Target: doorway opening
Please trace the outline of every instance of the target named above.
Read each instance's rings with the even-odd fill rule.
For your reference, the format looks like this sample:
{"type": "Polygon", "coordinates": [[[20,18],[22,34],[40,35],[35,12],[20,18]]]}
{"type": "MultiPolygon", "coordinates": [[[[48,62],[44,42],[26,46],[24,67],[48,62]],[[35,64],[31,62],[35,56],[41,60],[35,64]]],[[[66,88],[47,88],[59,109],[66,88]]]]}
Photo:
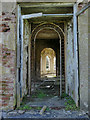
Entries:
{"type": "MultiPolygon", "coordinates": [[[[63,28],[64,28],[64,24],[61,25],[63,26],[61,29],[60,26],[53,23],[51,23],[45,22],[47,23],[38,24],[40,25],[36,26],[36,29],[33,30],[31,38],[31,70],[32,68],[31,75],[31,92],[36,89],[38,88],[53,88],[54,91],[52,93],[53,95],[55,91],[55,94],[58,96],[60,96],[60,91],[65,92],[65,67],[64,62],[65,64],[64,57],[65,57],[64,50],[64,33],[62,29],[63,28]],[[60,87],[61,85],[62,87],[62,88],[60,87]],[[63,62],[63,66],[62,64],[63,62]],[[62,79],[63,77],[63,81],[62,79]]],[[[32,24],[32,27],[35,27],[35,25],[36,24],[32,24]]],[[[48,91],[53,90],[51,89],[48,91]]]]}
{"type": "MultiPolygon", "coordinates": [[[[49,86],[46,85],[47,88],[51,88],[52,85],[50,85],[50,76],[44,76],[45,79],[43,79],[41,69],[42,69],[41,62],[42,60],[41,55],[42,51],[46,48],[49,49],[49,48],[54,50],[55,52],[54,62],[55,61],[56,61],[56,65],[54,65],[55,72],[55,76],[57,76],[52,78],[55,78],[51,80],[52,83],[52,80],[55,87],[55,83],[58,87],[58,95],[62,96],[61,95],[64,91],[65,93],[65,88],[69,85],[65,86],[65,70],[67,69],[68,63],[66,67],[65,59],[66,55],[68,57],[66,53],[66,52],[69,53],[69,49],[71,44],[68,44],[69,38],[70,37],[68,37],[67,46],[68,47],[65,46],[66,42],[65,36],[71,36],[70,40],[73,40],[72,37],[71,32],[72,34],[72,30],[71,26],[70,29],[68,26],[68,21],[72,22],[73,10],[73,6],[68,7],[68,13],[66,7],[64,8],[58,7],[60,8],[59,11],[55,5],[55,9],[54,9],[50,7],[50,11],[47,10],[47,7],[45,7],[46,13],[43,10],[43,8],[38,8],[38,7],[39,5],[35,8],[37,8],[39,9],[38,10],[34,9],[31,10],[32,7],[27,7],[28,11],[27,12],[25,7],[23,7],[21,8],[22,12],[22,16],[23,20],[21,19],[22,20],[20,25],[21,25],[20,31],[21,43],[21,64],[20,68],[21,72],[20,77],[20,83],[21,93],[23,97],[28,92],[30,96],[32,92],[38,88],[42,87],[42,84],[49,81],[49,86]],[[28,61],[28,77],[27,81],[28,87],[27,91],[25,86],[26,84],[26,73],[24,62],[26,65],[26,61],[28,61]],[[28,54],[28,60],[26,56],[25,58],[23,52],[27,52],[25,54],[28,54]],[[28,22],[25,24],[23,24],[24,20],[28,22]],[[26,33],[23,37],[23,32],[24,34],[26,31],[26,33]],[[28,49],[28,51],[26,51],[26,46],[28,49]],[[27,30],[23,31],[23,29],[24,28],[27,30]],[[43,12],[43,14],[42,14],[38,12],[43,12]],[[26,28],[23,26],[26,25],[26,28]],[[71,30],[69,32],[68,28],[69,29],[71,30]],[[67,33],[68,30],[68,35],[66,35],[67,33]],[[61,10],[63,9],[64,11],[61,10]],[[31,14],[34,13],[36,14],[31,14]],[[53,9],[53,13],[52,11],[53,9]],[[29,14],[28,12],[29,10],[29,14]],[[63,11],[63,15],[62,13],[63,11]]],[[[45,58],[45,59],[47,61],[47,65],[46,63],[45,68],[46,72],[50,71],[50,69],[53,65],[51,67],[51,57],[52,56],[48,55],[45,58]]],[[[70,62],[71,58],[69,56],[70,60],[68,59],[66,59],[70,62]]],[[[72,54],[74,52],[70,52],[72,56],[72,54]]],[[[67,71],[67,76],[69,72],[67,71]]],[[[72,44],[73,41],[71,41],[72,44]]],[[[51,93],[54,94],[54,93],[55,92],[51,93]]],[[[70,91],[69,89],[69,91],[68,94],[70,91]]]]}

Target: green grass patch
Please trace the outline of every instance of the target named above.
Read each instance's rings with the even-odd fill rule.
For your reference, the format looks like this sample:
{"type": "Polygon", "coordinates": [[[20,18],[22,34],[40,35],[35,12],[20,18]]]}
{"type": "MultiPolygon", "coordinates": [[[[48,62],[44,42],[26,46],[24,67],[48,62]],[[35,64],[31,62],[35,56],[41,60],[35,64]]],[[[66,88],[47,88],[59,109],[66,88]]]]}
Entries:
{"type": "Polygon", "coordinates": [[[48,107],[47,106],[46,111],[50,111],[50,108],[48,107]]]}
{"type": "Polygon", "coordinates": [[[79,110],[79,107],[77,107],[73,99],[69,96],[66,97],[67,101],[65,103],[65,110],[79,110]]]}
{"type": "Polygon", "coordinates": [[[41,91],[39,91],[41,92],[37,94],[37,97],[42,99],[43,98],[47,96],[46,94],[41,91]]]}
{"type": "Polygon", "coordinates": [[[40,98],[41,99],[46,97],[48,95],[46,94],[42,91],[36,91],[38,92],[34,94],[33,93],[32,98],[40,98]]]}
{"type": "Polygon", "coordinates": [[[31,110],[33,108],[31,106],[27,105],[19,107],[18,106],[17,110],[31,110]]]}
{"type": "Polygon", "coordinates": [[[73,99],[72,98],[72,97],[65,93],[63,93],[61,97],[61,98],[65,98],[66,99],[65,106],[65,110],[79,110],[79,107],[77,107],[73,99]]]}
{"type": "Polygon", "coordinates": [[[36,107],[37,110],[41,110],[43,108],[41,107],[36,107]]]}
{"type": "Polygon", "coordinates": [[[63,92],[61,98],[65,98],[68,97],[68,94],[64,93],[63,92]]]}
{"type": "MultiPolygon", "coordinates": [[[[43,108],[41,107],[33,107],[29,105],[24,105],[26,106],[22,106],[15,109],[18,110],[41,110],[43,108]]],[[[49,111],[51,109],[48,107],[47,106],[46,111],[49,111]]]]}

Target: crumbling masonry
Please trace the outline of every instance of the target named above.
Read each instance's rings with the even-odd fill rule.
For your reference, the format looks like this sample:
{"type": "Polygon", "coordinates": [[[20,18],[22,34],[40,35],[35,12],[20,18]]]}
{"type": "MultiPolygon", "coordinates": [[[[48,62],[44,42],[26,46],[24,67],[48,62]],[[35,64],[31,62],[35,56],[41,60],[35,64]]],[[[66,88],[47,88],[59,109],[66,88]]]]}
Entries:
{"type": "MultiPolygon", "coordinates": [[[[26,94],[30,95],[33,90],[37,87],[38,82],[40,83],[42,71],[41,68],[41,58],[42,54],[41,54],[44,49],[51,49],[55,52],[50,54],[56,57],[56,71],[52,71],[55,75],[60,77],[60,96],[64,91],[71,96],[74,100],[77,106],[78,106],[82,109],[88,110],[88,72],[88,15],[88,10],[90,5],[88,1],[83,0],[81,2],[74,0],[60,0],[46,0],[48,1],[42,0],[43,1],[37,0],[18,0],[15,2],[4,2],[0,3],[2,7],[2,13],[0,16],[1,21],[0,26],[0,36],[2,37],[2,41],[0,43],[0,61],[1,59],[0,69],[1,73],[0,74],[0,109],[13,109],[19,106],[23,98],[26,94]]],[[[46,56],[49,54],[46,52],[46,56]]]]}

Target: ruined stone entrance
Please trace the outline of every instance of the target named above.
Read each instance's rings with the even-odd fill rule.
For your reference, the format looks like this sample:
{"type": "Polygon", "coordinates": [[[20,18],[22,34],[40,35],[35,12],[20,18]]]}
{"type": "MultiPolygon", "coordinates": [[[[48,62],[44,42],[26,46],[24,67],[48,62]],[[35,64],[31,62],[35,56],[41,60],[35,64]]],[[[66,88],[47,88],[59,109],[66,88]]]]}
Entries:
{"type": "MultiPolygon", "coordinates": [[[[85,0],[13,0],[16,2],[10,2],[5,0],[0,2],[0,13],[1,11],[0,18],[1,22],[0,27],[0,38],[2,39],[0,42],[0,61],[1,59],[0,68],[0,96],[1,94],[0,101],[0,110],[5,109],[9,110],[10,109],[14,109],[20,106],[20,104],[24,99],[24,97],[29,96],[29,100],[30,102],[34,90],[40,89],[40,87],[45,87],[48,89],[47,92],[50,92],[53,88],[50,84],[52,83],[54,84],[54,91],[58,91],[58,96],[59,94],[60,98],[63,92],[72,97],[76,104],[76,106],[81,106],[79,107],[87,110],[89,108],[88,83],[89,85],[88,70],[89,66],[88,56],[88,15],[90,4],[90,2],[85,0]],[[43,86],[44,83],[48,83],[49,85],[43,86]]],[[[52,96],[54,92],[52,90],[52,94],[52,96]]]]}
{"type": "MultiPolygon", "coordinates": [[[[40,68],[41,62],[41,53],[45,48],[49,49],[49,48],[54,50],[55,51],[56,61],[56,77],[58,77],[59,87],[59,95],[61,96],[63,91],[71,95],[75,101],[78,107],[78,71],[76,67],[73,66],[78,66],[77,55],[77,47],[76,24],[75,25],[76,19],[76,13],[75,15],[76,6],[72,4],[53,4],[54,6],[49,9],[47,9],[47,4],[45,5],[45,12],[41,6],[43,6],[44,8],[44,3],[40,6],[39,4],[35,5],[33,3],[31,7],[31,2],[29,5],[21,3],[18,7],[18,20],[17,47],[17,92],[18,90],[17,97],[19,94],[21,100],[26,94],[30,95],[32,91],[36,89],[42,82],[43,81],[41,75],[41,66],[40,68]],[[34,7],[36,6],[37,10],[35,9],[34,11],[33,7],[34,7]],[[57,6],[59,7],[59,11],[57,10],[57,6]],[[72,83],[74,87],[70,87],[72,86],[72,83]],[[62,12],[62,8],[63,10],[63,15],[62,12]],[[73,34],[73,30],[74,32],[74,37],[73,34]],[[74,9],[74,14],[73,12],[74,9]]],[[[50,56],[46,56],[48,60],[49,61],[50,61],[50,56]]],[[[48,69],[50,69],[50,65],[47,65],[48,69]]],[[[50,5],[49,2],[48,5],[50,5]]],[[[49,62],[47,63],[50,64],[49,62]]]]}

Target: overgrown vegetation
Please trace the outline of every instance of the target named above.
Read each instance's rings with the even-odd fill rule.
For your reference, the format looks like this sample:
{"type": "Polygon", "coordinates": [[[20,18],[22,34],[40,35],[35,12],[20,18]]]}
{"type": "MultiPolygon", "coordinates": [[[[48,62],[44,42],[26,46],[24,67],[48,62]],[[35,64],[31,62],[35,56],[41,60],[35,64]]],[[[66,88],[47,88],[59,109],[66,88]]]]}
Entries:
{"type": "Polygon", "coordinates": [[[37,91],[37,93],[32,95],[33,98],[38,98],[42,99],[46,97],[48,95],[46,94],[42,91],[37,91]]]}
{"type": "MultiPolygon", "coordinates": [[[[43,107],[35,106],[37,107],[33,107],[29,105],[26,105],[19,107],[15,110],[41,110],[42,108],[43,107]]],[[[49,111],[51,109],[48,107],[47,106],[46,111],[49,111]]]]}
{"type": "Polygon", "coordinates": [[[68,97],[68,94],[64,93],[63,93],[61,97],[62,98],[68,97]]]}
{"type": "MultiPolygon", "coordinates": [[[[79,110],[79,107],[77,107],[73,99],[72,98],[72,97],[65,93],[63,93],[61,97],[63,100],[63,98],[66,99],[65,106],[65,110],[79,110]]],[[[33,106],[35,107],[33,107],[29,105],[30,104],[26,105],[26,95],[23,99],[23,102],[22,102],[20,107],[16,109],[21,110],[41,110],[43,106],[41,107],[33,106]]],[[[32,95],[32,98],[37,98],[42,99],[48,96],[46,95],[48,94],[43,93],[45,92],[41,90],[42,91],[38,90],[37,91],[36,93],[32,95]]],[[[50,109],[51,108],[47,107],[46,111],[49,111],[50,109]]]]}
{"type": "Polygon", "coordinates": [[[28,105],[26,105],[24,106],[18,107],[17,110],[31,110],[33,108],[28,105]]]}
{"type": "Polygon", "coordinates": [[[65,93],[63,93],[61,97],[66,99],[65,106],[65,110],[79,110],[79,107],[77,107],[73,99],[72,98],[72,97],[65,93]]]}

